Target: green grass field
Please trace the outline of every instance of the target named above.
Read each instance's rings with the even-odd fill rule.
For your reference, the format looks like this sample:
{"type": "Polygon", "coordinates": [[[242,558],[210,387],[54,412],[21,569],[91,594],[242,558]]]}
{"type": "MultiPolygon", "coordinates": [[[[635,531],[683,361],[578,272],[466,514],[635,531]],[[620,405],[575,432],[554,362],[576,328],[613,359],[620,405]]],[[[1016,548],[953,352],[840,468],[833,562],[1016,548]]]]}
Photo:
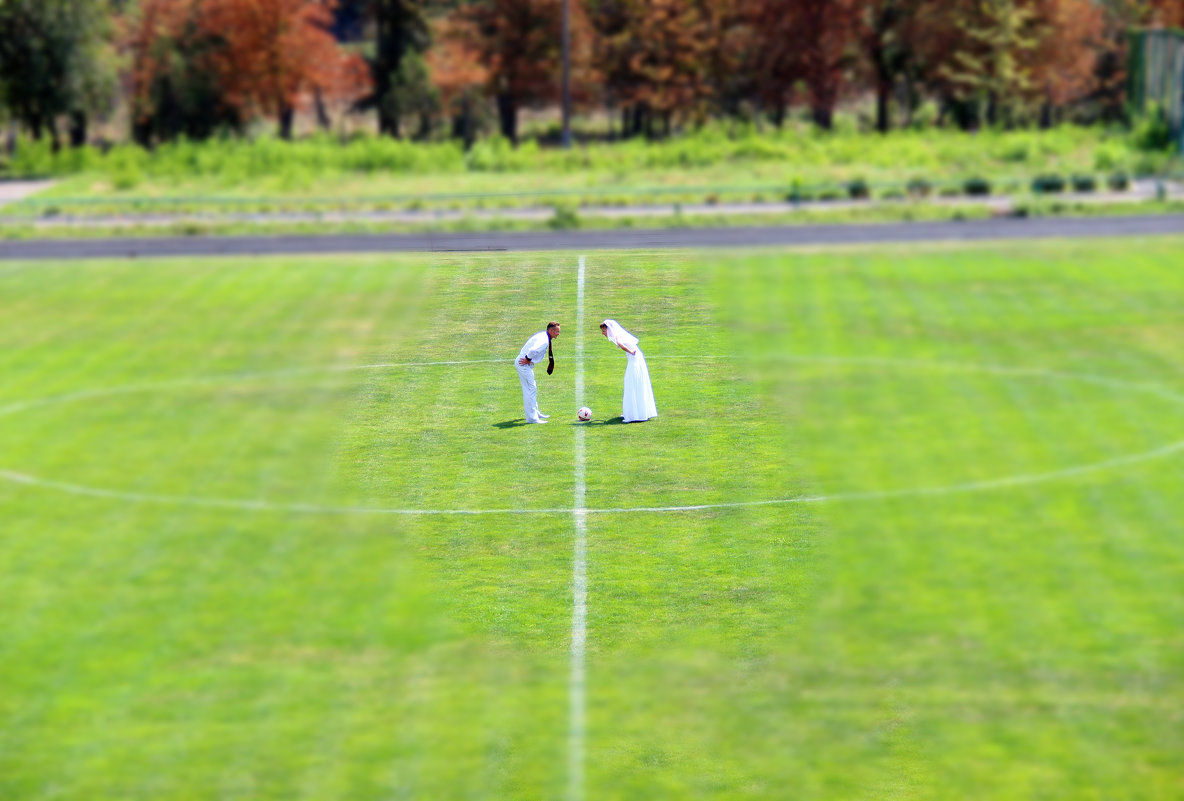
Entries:
{"type": "Polygon", "coordinates": [[[0,264],[0,799],[102,799],[1176,799],[1184,796],[1184,499],[1178,494],[1184,470],[1184,239],[734,253],[588,254],[581,327],[576,253],[0,264]],[[624,359],[596,329],[610,315],[642,338],[661,417],[643,425],[618,424],[624,359]],[[548,426],[525,426],[512,356],[550,318],[564,322],[555,375],[538,381],[548,426]],[[573,573],[586,569],[586,652],[573,654],[573,573]],[[574,421],[581,402],[595,411],[591,424],[574,421]]]}

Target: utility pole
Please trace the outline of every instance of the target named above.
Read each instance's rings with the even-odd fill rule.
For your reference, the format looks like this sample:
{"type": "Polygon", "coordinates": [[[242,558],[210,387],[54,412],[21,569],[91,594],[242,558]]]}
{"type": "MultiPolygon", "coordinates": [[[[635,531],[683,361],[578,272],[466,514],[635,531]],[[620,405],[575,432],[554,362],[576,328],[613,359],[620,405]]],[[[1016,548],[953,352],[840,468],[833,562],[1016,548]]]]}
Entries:
{"type": "Polygon", "coordinates": [[[562,0],[562,29],[561,33],[562,67],[561,103],[562,107],[562,139],[561,144],[564,149],[570,149],[572,144],[571,122],[570,51],[570,0],[562,0]]]}

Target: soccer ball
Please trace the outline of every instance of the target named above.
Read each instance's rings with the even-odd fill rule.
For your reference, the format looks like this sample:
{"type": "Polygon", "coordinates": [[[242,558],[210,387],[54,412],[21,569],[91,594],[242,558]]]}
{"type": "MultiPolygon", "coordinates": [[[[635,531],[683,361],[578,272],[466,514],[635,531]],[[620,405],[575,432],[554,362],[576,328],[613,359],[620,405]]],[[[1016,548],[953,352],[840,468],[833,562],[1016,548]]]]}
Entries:
{"type": "Polygon", "coordinates": [[[586,407],[582,407],[578,410],[577,415],[578,419],[582,421],[590,421],[592,414],[590,408],[586,407]]]}

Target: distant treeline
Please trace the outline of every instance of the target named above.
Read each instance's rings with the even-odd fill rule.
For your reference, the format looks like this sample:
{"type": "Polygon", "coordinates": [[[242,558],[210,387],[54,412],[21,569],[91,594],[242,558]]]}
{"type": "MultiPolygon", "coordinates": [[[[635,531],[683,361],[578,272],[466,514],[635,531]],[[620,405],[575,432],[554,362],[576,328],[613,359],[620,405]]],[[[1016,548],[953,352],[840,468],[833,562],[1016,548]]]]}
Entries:
{"type": "Polygon", "coordinates": [[[848,99],[875,98],[870,122],[879,132],[926,122],[967,129],[1123,119],[1129,32],[1143,26],[1184,26],[1184,0],[433,0],[0,0],[0,115],[57,147],[86,143],[92,122],[126,109],[131,138],[142,145],[239,133],[261,118],[275,121],[281,138],[291,138],[297,112],[312,112],[323,129],[333,128],[333,113],[372,114],[382,134],[413,139],[456,137],[469,146],[482,134],[495,133],[517,144],[521,109],[554,106],[560,99],[564,13],[570,32],[570,86],[576,110],[610,110],[614,136],[662,138],[679,126],[728,116],[780,127],[792,109],[803,108],[819,128],[831,128],[837,106],[848,99]]]}

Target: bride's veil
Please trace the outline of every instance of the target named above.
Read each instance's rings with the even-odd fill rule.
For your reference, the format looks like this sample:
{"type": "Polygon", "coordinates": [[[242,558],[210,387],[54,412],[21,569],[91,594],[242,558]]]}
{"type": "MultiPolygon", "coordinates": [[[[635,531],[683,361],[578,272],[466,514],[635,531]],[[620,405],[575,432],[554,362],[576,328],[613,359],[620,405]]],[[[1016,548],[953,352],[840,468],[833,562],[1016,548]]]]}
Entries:
{"type": "Polygon", "coordinates": [[[613,319],[606,319],[603,324],[607,327],[607,334],[609,339],[616,344],[624,346],[631,349],[636,348],[639,340],[628,332],[613,319]]]}

